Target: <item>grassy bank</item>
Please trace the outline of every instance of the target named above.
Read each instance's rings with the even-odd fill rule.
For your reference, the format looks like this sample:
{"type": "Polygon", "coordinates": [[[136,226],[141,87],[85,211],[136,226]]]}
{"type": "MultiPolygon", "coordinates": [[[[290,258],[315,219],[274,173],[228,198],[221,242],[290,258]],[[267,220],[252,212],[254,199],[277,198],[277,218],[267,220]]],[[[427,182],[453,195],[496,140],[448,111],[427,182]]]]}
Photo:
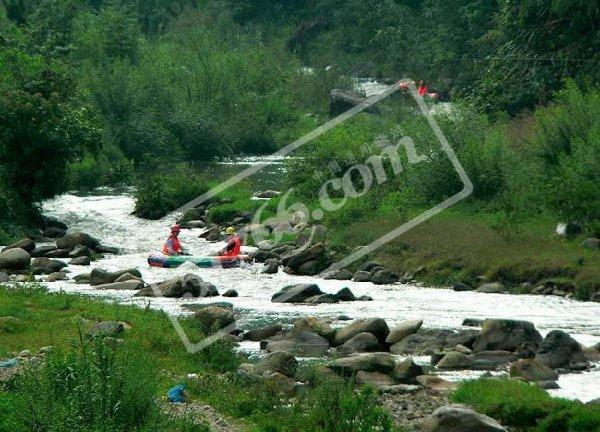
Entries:
{"type": "MultiPolygon", "coordinates": [[[[389,415],[378,406],[376,396],[368,390],[356,391],[345,384],[325,383],[308,387],[293,400],[276,393],[266,384],[248,384],[241,381],[234,372],[243,358],[232,353],[232,342],[220,341],[194,355],[186,351],[165,314],[154,310],[118,305],[82,296],[60,293],[50,294],[39,288],[16,288],[0,287],[0,317],[10,316],[15,318],[1,323],[2,344],[0,358],[8,357],[10,352],[28,349],[35,353],[40,347],[51,345],[55,347],[41,372],[10,381],[0,392],[0,431],[21,430],[51,431],[84,430],[120,431],[129,430],[155,430],[181,432],[203,430],[185,420],[172,421],[161,412],[156,397],[160,400],[172,385],[186,383],[191,400],[209,403],[238,422],[242,431],[323,431],[346,432],[379,430],[394,431],[389,415]],[[129,325],[114,349],[99,348],[82,340],[80,333],[89,323],[108,320],[122,321],[129,325]],[[98,401],[117,403],[124,408],[106,416],[99,415],[98,401]],[[86,410],[84,402],[95,397],[93,410],[86,410]],[[117,384],[120,391],[112,394],[103,389],[117,384]],[[69,381],[62,379],[65,370],[72,370],[69,381]],[[198,373],[198,379],[186,379],[188,373],[198,373]],[[50,420],[59,418],[61,423],[51,424],[50,420]],[[30,419],[40,419],[33,427],[30,419]],[[137,413],[136,419],[126,414],[137,413]]],[[[181,321],[193,341],[204,337],[192,319],[181,321]]]]}

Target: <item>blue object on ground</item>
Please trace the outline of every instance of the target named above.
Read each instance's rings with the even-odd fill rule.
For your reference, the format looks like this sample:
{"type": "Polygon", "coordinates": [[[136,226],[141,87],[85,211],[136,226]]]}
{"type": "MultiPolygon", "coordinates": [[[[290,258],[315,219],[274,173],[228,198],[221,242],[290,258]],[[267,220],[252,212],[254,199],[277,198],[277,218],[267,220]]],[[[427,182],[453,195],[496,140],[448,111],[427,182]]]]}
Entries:
{"type": "Polygon", "coordinates": [[[181,403],[185,402],[184,392],[185,386],[183,385],[178,385],[171,388],[168,392],[168,398],[169,402],[181,403]]]}
{"type": "Polygon", "coordinates": [[[10,368],[14,367],[18,365],[19,361],[17,358],[13,358],[11,359],[5,360],[0,362],[0,368],[10,368]]]}

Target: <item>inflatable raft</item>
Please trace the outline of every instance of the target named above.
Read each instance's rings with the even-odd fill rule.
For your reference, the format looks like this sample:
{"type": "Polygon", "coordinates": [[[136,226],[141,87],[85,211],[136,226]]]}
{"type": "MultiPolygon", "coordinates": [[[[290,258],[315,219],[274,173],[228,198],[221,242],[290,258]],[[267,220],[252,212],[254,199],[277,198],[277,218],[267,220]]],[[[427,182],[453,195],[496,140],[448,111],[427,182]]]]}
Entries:
{"type": "Polygon", "coordinates": [[[156,254],[148,257],[148,262],[151,267],[172,268],[176,268],[187,262],[190,262],[201,268],[230,268],[239,266],[241,262],[247,259],[248,255],[239,255],[234,258],[226,256],[169,256],[156,254]]]}

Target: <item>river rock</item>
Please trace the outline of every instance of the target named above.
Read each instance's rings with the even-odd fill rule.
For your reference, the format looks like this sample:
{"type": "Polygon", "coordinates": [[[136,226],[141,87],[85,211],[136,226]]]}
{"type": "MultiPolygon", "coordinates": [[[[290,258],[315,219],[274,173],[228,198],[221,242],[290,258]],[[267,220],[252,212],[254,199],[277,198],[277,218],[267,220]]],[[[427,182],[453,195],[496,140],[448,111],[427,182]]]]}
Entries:
{"type": "Polygon", "coordinates": [[[473,354],[471,358],[471,368],[475,370],[494,370],[508,366],[512,362],[517,360],[518,356],[512,352],[500,350],[487,351],[481,351],[473,354]]]}
{"type": "Polygon", "coordinates": [[[53,282],[65,280],[67,279],[67,276],[65,272],[51,272],[45,279],[46,282],[53,282]]]}
{"type": "Polygon", "coordinates": [[[89,274],[91,273],[84,273],[74,276],[73,279],[74,281],[79,284],[89,284],[91,275],[89,274]]]}
{"type": "Polygon", "coordinates": [[[18,248],[22,249],[31,254],[36,247],[36,246],[33,240],[29,238],[24,238],[6,247],[1,251],[3,252],[12,249],[18,248]]]}
{"type": "Polygon", "coordinates": [[[54,251],[57,248],[54,246],[38,246],[30,254],[32,258],[43,257],[45,257],[47,253],[54,251]]]}
{"type": "Polygon", "coordinates": [[[90,248],[94,249],[99,243],[99,241],[91,236],[85,233],[79,232],[74,232],[76,233],[69,234],[55,241],[57,248],[62,249],[71,249],[78,245],[84,245],[90,248]]]}
{"type": "Polygon", "coordinates": [[[293,332],[311,331],[311,332],[315,333],[331,342],[335,335],[335,330],[331,327],[329,323],[319,318],[313,317],[307,317],[298,320],[294,323],[293,332]]]}
{"type": "Polygon", "coordinates": [[[583,352],[582,346],[568,334],[559,330],[554,330],[547,334],[546,338],[542,342],[540,347],[536,354],[535,359],[541,363],[551,368],[568,367],[571,363],[587,362],[586,358],[583,352]]]}
{"type": "Polygon", "coordinates": [[[209,240],[211,239],[215,239],[216,237],[217,241],[221,236],[221,232],[220,228],[216,226],[212,226],[204,231],[199,235],[199,238],[203,238],[207,240],[208,241],[216,241],[214,240],[209,240]]]}
{"type": "Polygon", "coordinates": [[[296,250],[287,255],[282,258],[282,263],[287,266],[293,269],[299,269],[301,265],[302,265],[309,261],[313,261],[320,257],[324,254],[325,250],[325,245],[322,243],[317,243],[317,244],[310,246],[306,248],[301,248],[300,250],[296,250]]]}
{"type": "Polygon", "coordinates": [[[557,381],[559,376],[557,372],[534,359],[520,359],[510,364],[510,376],[523,378],[527,381],[557,381]]]}
{"type": "Polygon", "coordinates": [[[352,292],[348,287],[345,287],[341,289],[334,295],[341,301],[356,301],[356,298],[352,292]]]}
{"type": "Polygon", "coordinates": [[[94,250],[99,253],[104,254],[111,254],[116,255],[120,253],[120,249],[116,247],[109,246],[101,244],[98,244],[98,245],[94,247],[94,250]]]}
{"type": "Polygon", "coordinates": [[[443,370],[469,369],[471,365],[471,360],[470,356],[464,354],[459,352],[448,352],[436,365],[438,369],[443,370]]]}
{"type": "Polygon", "coordinates": [[[330,93],[329,107],[329,111],[331,116],[337,116],[351,109],[365,101],[365,97],[354,91],[350,90],[336,89],[332,89],[330,93]]]}
{"type": "Polygon", "coordinates": [[[194,314],[194,318],[205,331],[213,331],[216,329],[222,329],[234,323],[235,319],[233,312],[231,310],[215,306],[209,306],[198,311],[194,314]]]}
{"type": "Polygon", "coordinates": [[[484,321],[483,319],[467,318],[465,318],[462,323],[462,326],[475,327],[481,327],[484,321]]]}
{"type": "Polygon", "coordinates": [[[34,268],[43,268],[48,270],[52,272],[57,272],[68,266],[65,262],[44,257],[40,257],[32,259],[31,266],[34,268]]]}
{"type": "Polygon", "coordinates": [[[87,332],[87,336],[94,336],[115,337],[124,331],[124,327],[122,323],[117,321],[106,321],[93,324],[87,332]]]}
{"type": "Polygon", "coordinates": [[[393,356],[388,353],[360,353],[330,361],[327,365],[328,367],[338,374],[344,376],[350,376],[355,374],[360,371],[373,372],[379,372],[387,374],[391,373],[395,366],[393,356]]]}
{"type": "Polygon", "coordinates": [[[287,266],[284,271],[287,273],[300,275],[307,276],[314,276],[318,274],[321,267],[322,267],[320,262],[316,260],[311,260],[306,262],[301,265],[296,269],[292,267],[287,266]]]}
{"type": "Polygon", "coordinates": [[[277,260],[277,261],[279,265],[279,255],[277,254],[273,251],[259,250],[255,250],[249,254],[249,260],[257,262],[266,263],[267,261],[272,259],[277,260]]]}
{"type": "Polygon", "coordinates": [[[255,342],[259,342],[270,337],[274,336],[282,331],[282,326],[278,324],[277,325],[273,325],[261,328],[250,330],[243,334],[243,339],[255,342]]]}
{"type": "Polygon", "coordinates": [[[416,354],[429,355],[440,350],[445,346],[447,336],[453,333],[451,330],[431,329],[426,329],[407,336],[398,342],[394,343],[390,348],[390,352],[394,354],[416,354]]]}
{"type": "Polygon", "coordinates": [[[396,364],[392,372],[392,376],[397,380],[403,383],[416,383],[416,377],[423,375],[424,371],[422,367],[414,362],[412,358],[409,357],[396,364]]]}
{"type": "Polygon", "coordinates": [[[376,337],[372,334],[367,332],[357,334],[343,344],[340,348],[344,350],[348,350],[350,352],[372,352],[381,351],[382,347],[376,337]]]}
{"type": "Polygon", "coordinates": [[[101,290],[141,290],[145,286],[144,282],[138,279],[128,280],[120,282],[115,282],[106,284],[96,285],[95,284],[94,289],[101,290]]]}
{"type": "Polygon", "coordinates": [[[275,258],[270,258],[265,261],[265,265],[261,273],[266,274],[275,274],[278,272],[279,266],[279,259],[275,258]]]}
{"type": "Polygon", "coordinates": [[[42,235],[45,237],[52,238],[61,238],[65,236],[66,236],[66,229],[65,229],[58,227],[50,226],[52,227],[48,227],[42,231],[42,235]]]}
{"type": "Polygon", "coordinates": [[[90,257],[86,256],[82,256],[80,257],[74,258],[68,263],[71,265],[73,265],[86,266],[91,264],[91,260],[90,257]]]}
{"type": "Polygon", "coordinates": [[[10,281],[10,279],[9,275],[3,272],[0,272],[0,283],[5,283],[10,281]]]}
{"type": "Polygon", "coordinates": [[[360,267],[360,271],[365,271],[371,273],[373,269],[378,268],[383,268],[383,266],[380,262],[374,261],[367,261],[360,267]]]}
{"type": "Polygon", "coordinates": [[[281,303],[301,303],[307,300],[308,298],[323,294],[318,285],[314,284],[297,284],[295,285],[289,285],[284,287],[278,292],[273,295],[271,301],[281,303]]]}
{"type": "Polygon", "coordinates": [[[452,286],[452,288],[453,290],[459,292],[472,291],[475,289],[465,283],[459,282],[455,282],[452,286]]]}
{"type": "Polygon", "coordinates": [[[305,300],[305,303],[312,305],[325,304],[334,304],[339,303],[340,300],[338,298],[335,294],[328,294],[324,293],[316,296],[313,296],[305,300]]]}
{"type": "Polygon", "coordinates": [[[498,282],[493,282],[491,283],[486,283],[482,285],[476,289],[477,292],[486,293],[501,293],[506,291],[505,287],[502,283],[498,282]]]}
{"type": "Polygon", "coordinates": [[[141,273],[136,269],[128,269],[115,272],[110,272],[106,270],[99,268],[95,268],[91,270],[90,279],[90,283],[92,286],[97,285],[101,285],[115,282],[118,278],[124,274],[129,273],[136,276],[141,278],[141,273]]]}
{"type": "Polygon", "coordinates": [[[298,363],[294,356],[286,352],[272,352],[259,361],[256,365],[257,370],[276,372],[291,378],[297,373],[298,363]]]}
{"type": "Polygon", "coordinates": [[[22,249],[18,248],[13,248],[0,253],[0,269],[13,270],[25,270],[29,268],[31,262],[31,258],[30,254],[26,251],[22,249]]]}
{"type": "Polygon", "coordinates": [[[395,273],[390,270],[382,269],[372,274],[371,282],[377,285],[386,285],[393,284],[399,281],[399,276],[395,273]]]}
{"type": "Polygon", "coordinates": [[[323,275],[323,279],[328,280],[348,280],[352,279],[352,272],[346,269],[337,269],[339,270],[335,270],[327,272],[323,275]]]}
{"type": "Polygon", "coordinates": [[[45,257],[50,258],[67,258],[69,257],[70,249],[62,249],[54,248],[54,249],[50,251],[45,254],[45,257]]]}
{"type": "Polygon", "coordinates": [[[222,302],[216,301],[218,302],[204,303],[185,303],[181,305],[184,308],[193,311],[198,311],[204,309],[208,307],[217,307],[226,309],[233,310],[233,304],[228,302],[222,302]]]}
{"type": "Polygon", "coordinates": [[[141,279],[138,277],[129,273],[125,273],[117,278],[115,281],[116,282],[122,282],[134,280],[136,281],[140,281],[141,279]]]}
{"type": "Polygon", "coordinates": [[[281,192],[274,190],[264,190],[266,191],[261,191],[256,194],[256,197],[259,198],[268,199],[276,197],[280,195],[282,193],[281,192]]]}
{"type": "Polygon", "coordinates": [[[428,390],[435,393],[442,395],[446,395],[456,390],[458,384],[454,382],[451,382],[437,376],[429,375],[422,375],[417,377],[416,376],[416,381],[428,390]]]}
{"type": "Polygon", "coordinates": [[[467,407],[460,405],[451,405],[441,407],[434,411],[425,421],[422,430],[424,432],[508,432],[505,428],[495,420],[485,415],[479,413],[467,407]]]}
{"type": "Polygon", "coordinates": [[[224,297],[238,297],[238,293],[237,291],[233,289],[230,289],[226,291],[221,295],[224,297]]]}
{"type": "Polygon", "coordinates": [[[324,338],[310,331],[294,331],[286,334],[279,338],[274,338],[268,341],[265,347],[266,351],[271,352],[284,351],[296,356],[305,357],[321,357],[326,353],[330,346],[329,342],[324,338]]]}
{"type": "Polygon", "coordinates": [[[164,297],[178,298],[187,295],[195,297],[213,297],[219,295],[217,288],[212,283],[203,281],[199,276],[190,273],[163,282],[157,287],[164,297]]]}
{"type": "Polygon", "coordinates": [[[361,385],[367,385],[377,390],[384,388],[388,388],[396,384],[393,378],[386,374],[378,372],[374,372],[358,371],[355,376],[355,383],[361,385]]]}
{"type": "Polygon", "coordinates": [[[82,245],[78,245],[73,248],[73,250],[69,252],[69,257],[74,258],[86,256],[84,257],[90,257],[91,255],[91,251],[88,246],[82,245]]]}
{"type": "Polygon", "coordinates": [[[357,282],[371,282],[371,277],[372,279],[371,273],[367,271],[357,271],[353,276],[352,281],[357,282]]]}
{"type": "Polygon", "coordinates": [[[600,239],[598,238],[588,238],[581,243],[581,247],[592,250],[600,250],[600,239]]]}
{"type": "Polygon", "coordinates": [[[486,319],[483,324],[481,332],[474,343],[473,350],[475,352],[487,350],[495,350],[516,351],[526,345],[539,346],[542,340],[540,333],[535,328],[532,322],[526,321],[503,319],[486,319]]]}
{"type": "Polygon", "coordinates": [[[389,329],[386,322],[380,318],[373,318],[369,319],[359,319],[344,327],[338,330],[335,336],[333,345],[338,347],[353,337],[360,333],[367,332],[373,334],[381,344],[385,343],[386,338],[389,333],[389,329]]]}
{"type": "Polygon", "coordinates": [[[392,345],[406,337],[417,332],[423,324],[423,320],[411,320],[407,321],[404,321],[395,326],[393,329],[391,329],[385,341],[387,344],[392,345]]]}

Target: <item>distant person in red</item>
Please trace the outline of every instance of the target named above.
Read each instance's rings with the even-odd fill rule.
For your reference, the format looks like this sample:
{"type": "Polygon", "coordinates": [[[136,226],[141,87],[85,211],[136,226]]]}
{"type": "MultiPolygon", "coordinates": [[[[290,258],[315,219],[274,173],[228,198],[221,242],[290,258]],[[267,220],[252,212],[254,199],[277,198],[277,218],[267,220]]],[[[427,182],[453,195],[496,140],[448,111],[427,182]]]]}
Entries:
{"type": "Polygon", "coordinates": [[[418,94],[422,97],[425,97],[428,93],[428,89],[424,81],[420,81],[419,84],[418,90],[418,94]]]}
{"type": "Polygon", "coordinates": [[[174,225],[171,229],[171,234],[166,241],[163,247],[163,254],[170,256],[183,255],[184,253],[182,246],[178,238],[179,232],[180,234],[181,229],[179,225],[174,225]]]}
{"type": "Polygon", "coordinates": [[[241,251],[242,241],[240,237],[236,233],[234,227],[228,227],[225,232],[229,237],[226,245],[219,253],[219,255],[231,258],[237,258],[241,251]]]}

